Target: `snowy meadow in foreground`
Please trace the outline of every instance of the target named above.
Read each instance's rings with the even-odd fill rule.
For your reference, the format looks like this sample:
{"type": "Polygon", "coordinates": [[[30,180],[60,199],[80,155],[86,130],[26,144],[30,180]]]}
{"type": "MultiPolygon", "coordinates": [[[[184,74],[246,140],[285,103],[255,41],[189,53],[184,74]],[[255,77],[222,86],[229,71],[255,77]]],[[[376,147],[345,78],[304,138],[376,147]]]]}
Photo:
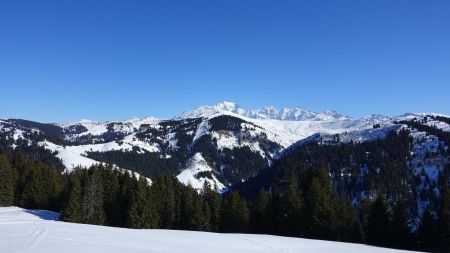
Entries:
{"type": "Polygon", "coordinates": [[[15,207],[1,207],[0,212],[0,252],[9,252],[58,253],[62,251],[69,253],[73,252],[94,253],[109,252],[107,253],[124,252],[193,252],[197,253],[224,252],[248,253],[267,252],[319,252],[323,253],[356,252],[374,253],[379,252],[407,252],[392,249],[380,248],[357,244],[344,243],[264,235],[242,234],[226,234],[199,232],[167,230],[137,230],[68,223],[57,221],[59,215],[53,212],[28,210],[15,207]]]}

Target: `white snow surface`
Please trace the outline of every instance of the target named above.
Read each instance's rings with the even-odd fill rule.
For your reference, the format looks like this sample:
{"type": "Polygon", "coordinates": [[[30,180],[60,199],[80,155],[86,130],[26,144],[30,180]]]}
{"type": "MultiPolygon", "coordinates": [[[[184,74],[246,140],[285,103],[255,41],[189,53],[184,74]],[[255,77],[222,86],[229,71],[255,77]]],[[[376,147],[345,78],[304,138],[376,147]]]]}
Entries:
{"type": "Polygon", "coordinates": [[[0,252],[35,253],[125,253],[145,253],[149,252],[156,253],[236,253],[274,253],[278,252],[289,253],[307,252],[336,253],[354,253],[358,252],[373,253],[408,252],[393,249],[374,247],[365,245],[315,240],[264,235],[242,234],[227,234],[187,231],[165,230],[139,230],[80,224],[56,221],[58,217],[57,213],[40,210],[29,210],[16,207],[0,207],[0,252]]]}
{"type": "Polygon", "coordinates": [[[200,153],[195,153],[188,161],[186,167],[176,178],[183,184],[192,186],[195,190],[201,190],[205,182],[209,182],[208,183],[212,189],[216,189],[219,191],[223,191],[227,188],[212,174],[212,178],[198,177],[197,174],[204,172],[212,172],[213,170],[207,163],[206,161],[200,153]]]}
{"type": "MultiPolygon", "coordinates": [[[[96,144],[90,145],[72,146],[68,146],[64,147],[47,141],[39,142],[39,144],[45,148],[53,152],[57,152],[56,157],[60,158],[63,164],[66,168],[65,172],[72,172],[75,168],[79,167],[84,168],[88,168],[94,165],[98,165],[103,163],[84,156],[83,155],[87,150],[85,146],[96,146],[96,144]]],[[[128,173],[135,176],[138,180],[141,175],[139,173],[128,170],[123,169],[118,167],[114,165],[114,168],[123,172],[124,173],[128,173]]],[[[151,179],[145,178],[149,185],[153,184],[152,183],[151,179]]]]}
{"type": "Polygon", "coordinates": [[[138,147],[142,150],[150,152],[159,152],[160,150],[156,144],[152,144],[139,140],[135,137],[135,133],[127,136],[122,140],[120,144],[115,141],[105,143],[91,144],[80,145],[70,146],[62,146],[54,144],[48,141],[39,142],[39,146],[40,145],[47,149],[57,153],[58,158],[62,159],[63,163],[68,170],[72,169],[78,166],[88,167],[95,164],[98,164],[98,162],[86,157],[87,152],[104,152],[117,150],[126,151],[131,151],[134,147],[138,147]]]}
{"type": "Polygon", "coordinates": [[[61,158],[62,162],[66,168],[66,171],[70,172],[71,171],[78,166],[83,167],[89,167],[93,165],[100,164],[100,162],[94,160],[83,156],[78,152],[73,149],[80,146],[69,146],[65,147],[52,143],[48,141],[44,141],[38,143],[45,148],[53,152],[57,152],[56,157],[61,158]]]}

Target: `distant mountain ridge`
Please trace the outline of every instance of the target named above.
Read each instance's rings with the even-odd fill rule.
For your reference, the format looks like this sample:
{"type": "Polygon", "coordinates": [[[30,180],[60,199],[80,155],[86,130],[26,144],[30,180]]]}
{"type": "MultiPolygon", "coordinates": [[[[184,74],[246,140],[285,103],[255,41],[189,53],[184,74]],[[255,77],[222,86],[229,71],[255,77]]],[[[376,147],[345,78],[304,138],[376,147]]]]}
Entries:
{"type": "Polygon", "coordinates": [[[233,102],[223,101],[225,102],[210,106],[209,105],[201,106],[196,109],[183,112],[178,118],[188,118],[205,117],[224,112],[231,112],[243,116],[256,119],[269,119],[280,120],[303,121],[309,120],[316,121],[341,120],[349,120],[352,118],[345,114],[333,110],[329,110],[319,113],[308,110],[298,106],[294,108],[288,108],[278,109],[271,105],[258,109],[253,109],[249,110],[245,109],[233,102]]]}

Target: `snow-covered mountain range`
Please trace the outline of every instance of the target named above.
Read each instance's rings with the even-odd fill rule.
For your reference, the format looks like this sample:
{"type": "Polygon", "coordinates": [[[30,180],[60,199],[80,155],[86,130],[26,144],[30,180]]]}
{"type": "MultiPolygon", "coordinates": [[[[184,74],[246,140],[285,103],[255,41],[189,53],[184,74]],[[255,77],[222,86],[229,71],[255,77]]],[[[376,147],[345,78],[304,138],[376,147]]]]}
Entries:
{"type": "MultiPolygon", "coordinates": [[[[194,110],[187,111],[172,119],[157,119],[151,117],[121,121],[101,122],[82,120],[67,124],[50,124],[14,119],[0,120],[0,136],[4,147],[15,149],[25,149],[31,146],[50,151],[52,155],[61,160],[62,165],[68,172],[78,166],[88,166],[98,163],[112,163],[119,167],[151,177],[156,172],[163,172],[174,175],[183,183],[190,184],[199,190],[205,181],[222,191],[236,183],[245,181],[268,167],[286,151],[305,141],[319,138],[333,143],[334,136],[339,135],[339,142],[362,142],[384,137],[388,133],[404,127],[399,121],[415,119],[422,120],[428,116],[436,114],[410,113],[394,117],[379,115],[372,115],[356,119],[335,111],[327,111],[318,113],[298,107],[291,109],[285,108],[280,110],[268,105],[261,109],[247,110],[232,102],[224,102],[213,106],[202,106],[194,110]]],[[[438,120],[430,120],[426,122],[445,131],[450,131],[449,124],[438,120]]]]}
{"type": "Polygon", "coordinates": [[[279,120],[302,121],[308,120],[311,121],[343,120],[351,119],[349,116],[335,111],[330,110],[318,113],[302,108],[302,107],[278,109],[273,106],[265,106],[265,108],[248,110],[243,108],[235,103],[226,101],[212,106],[201,106],[194,110],[187,111],[181,114],[179,118],[190,118],[205,117],[220,113],[228,112],[254,119],[270,119],[279,120]]]}

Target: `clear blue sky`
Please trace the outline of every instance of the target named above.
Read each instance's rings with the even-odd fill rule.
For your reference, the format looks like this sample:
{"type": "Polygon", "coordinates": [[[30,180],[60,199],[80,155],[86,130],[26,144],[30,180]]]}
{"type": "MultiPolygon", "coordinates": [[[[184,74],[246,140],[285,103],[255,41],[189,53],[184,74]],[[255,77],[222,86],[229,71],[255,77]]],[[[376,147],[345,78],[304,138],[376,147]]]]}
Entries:
{"type": "Polygon", "coordinates": [[[377,113],[392,115],[410,111],[429,111],[450,114],[450,1],[379,0],[335,1],[266,1],[262,0],[152,1],[116,1],[108,0],[38,1],[0,0],[0,118],[23,118],[47,122],[66,122],[82,118],[98,120],[113,120],[150,115],[158,117],[172,117],[188,109],[225,100],[233,101],[247,108],[255,108],[268,104],[279,107],[300,105],[315,111],[334,109],[356,116],[377,113]]]}

